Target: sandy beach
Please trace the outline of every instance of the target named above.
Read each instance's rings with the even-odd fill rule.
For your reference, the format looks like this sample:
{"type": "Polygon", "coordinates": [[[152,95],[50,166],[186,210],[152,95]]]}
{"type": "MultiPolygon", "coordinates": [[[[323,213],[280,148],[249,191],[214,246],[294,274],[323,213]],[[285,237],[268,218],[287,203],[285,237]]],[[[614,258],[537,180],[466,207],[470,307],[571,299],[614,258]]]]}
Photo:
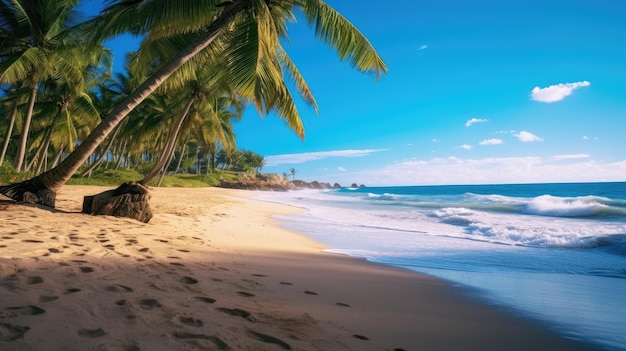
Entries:
{"type": "Polygon", "coordinates": [[[271,216],[297,213],[300,209],[248,199],[250,192],[215,188],[190,189],[170,188],[153,188],[151,206],[156,216],[147,225],[130,219],[80,214],[83,198],[109,189],[101,187],[67,186],[58,193],[56,210],[34,206],[0,203],[0,350],[396,350],[591,350],[589,346],[557,336],[536,324],[474,301],[462,293],[463,289],[437,279],[348,257],[323,253],[324,245],[279,227],[271,216]]]}

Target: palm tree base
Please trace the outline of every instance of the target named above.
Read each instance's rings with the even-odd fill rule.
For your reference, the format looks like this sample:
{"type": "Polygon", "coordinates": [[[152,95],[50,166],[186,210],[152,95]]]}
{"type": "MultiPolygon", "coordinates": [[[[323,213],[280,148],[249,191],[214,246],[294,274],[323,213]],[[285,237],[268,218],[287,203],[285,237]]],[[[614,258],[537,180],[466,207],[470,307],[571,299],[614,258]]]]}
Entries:
{"type": "Polygon", "coordinates": [[[55,206],[56,192],[53,191],[44,186],[36,177],[22,182],[0,187],[0,193],[16,201],[27,203],[38,204],[54,208],[55,206]]]}
{"type": "Polygon", "coordinates": [[[111,216],[132,218],[145,223],[149,222],[153,215],[149,203],[150,196],[147,188],[136,182],[127,182],[115,189],[103,192],[99,194],[84,197],[82,212],[93,215],[111,215],[111,216]]]}

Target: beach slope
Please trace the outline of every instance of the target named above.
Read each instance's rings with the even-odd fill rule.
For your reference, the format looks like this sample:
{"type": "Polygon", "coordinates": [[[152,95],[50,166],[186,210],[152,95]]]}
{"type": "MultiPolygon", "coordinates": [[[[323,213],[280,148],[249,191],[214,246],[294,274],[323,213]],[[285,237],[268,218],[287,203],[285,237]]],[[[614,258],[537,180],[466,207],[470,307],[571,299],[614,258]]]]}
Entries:
{"type": "Polygon", "coordinates": [[[80,213],[83,196],[96,194],[108,189],[102,187],[66,186],[58,193],[56,210],[7,202],[0,203],[0,350],[384,350],[587,350],[592,348],[578,342],[564,339],[533,323],[471,300],[461,288],[433,278],[348,257],[323,253],[323,245],[277,226],[271,216],[298,213],[299,209],[247,199],[248,191],[213,188],[194,189],[164,188],[153,189],[151,202],[155,217],[148,225],[129,219],[100,216],[90,216],[80,213]]]}

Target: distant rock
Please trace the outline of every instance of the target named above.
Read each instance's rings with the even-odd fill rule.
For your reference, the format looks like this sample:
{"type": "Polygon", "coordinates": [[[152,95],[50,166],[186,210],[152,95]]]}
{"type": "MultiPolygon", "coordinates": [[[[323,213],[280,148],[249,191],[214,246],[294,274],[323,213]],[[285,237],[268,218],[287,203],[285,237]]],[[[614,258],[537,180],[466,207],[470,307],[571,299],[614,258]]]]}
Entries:
{"type": "Polygon", "coordinates": [[[248,175],[244,175],[234,182],[223,181],[220,183],[220,187],[237,189],[271,191],[287,191],[296,189],[297,187],[282,176],[275,174],[263,174],[254,176],[248,175]]]}
{"type": "MultiPolygon", "coordinates": [[[[237,181],[233,182],[222,181],[219,187],[229,188],[253,190],[280,191],[284,191],[302,189],[314,189],[321,190],[340,189],[343,187],[338,183],[330,184],[330,183],[314,181],[310,182],[299,180],[295,180],[289,181],[283,176],[275,174],[274,174],[252,176],[246,175],[241,176],[237,181]]],[[[364,185],[358,185],[355,183],[350,187],[355,188],[361,188],[366,186],[364,185]]]]}

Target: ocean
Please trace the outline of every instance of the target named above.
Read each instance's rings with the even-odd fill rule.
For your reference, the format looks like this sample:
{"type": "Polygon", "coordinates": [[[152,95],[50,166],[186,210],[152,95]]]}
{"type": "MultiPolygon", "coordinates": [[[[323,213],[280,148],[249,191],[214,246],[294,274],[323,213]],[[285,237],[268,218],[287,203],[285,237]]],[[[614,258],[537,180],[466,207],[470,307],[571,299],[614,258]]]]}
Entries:
{"type": "Polygon", "coordinates": [[[626,183],[565,183],[559,184],[475,185],[375,187],[321,191],[264,192],[258,195],[261,200],[288,204],[306,209],[305,213],[278,219],[285,227],[304,234],[330,247],[327,252],[349,255],[438,277],[465,288],[475,298],[509,312],[533,319],[565,337],[593,343],[606,350],[626,350],[626,183]]]}

